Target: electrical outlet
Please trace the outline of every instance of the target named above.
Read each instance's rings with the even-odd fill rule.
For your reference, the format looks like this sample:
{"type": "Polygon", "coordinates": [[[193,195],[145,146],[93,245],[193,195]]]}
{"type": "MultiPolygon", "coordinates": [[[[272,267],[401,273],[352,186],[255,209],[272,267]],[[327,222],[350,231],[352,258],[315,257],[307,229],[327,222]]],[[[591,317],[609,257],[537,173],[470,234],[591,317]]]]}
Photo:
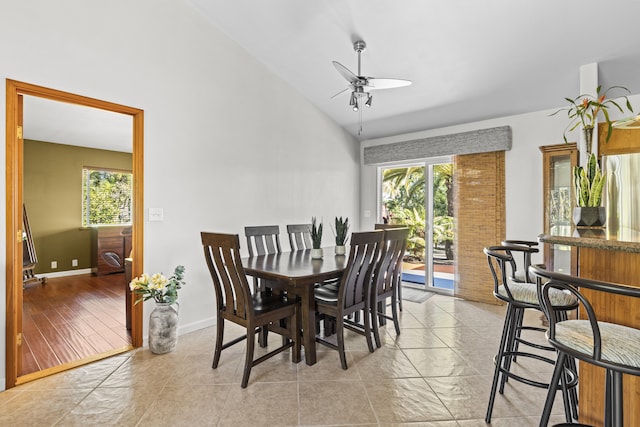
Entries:
{"type": "Polygon", "coordinates": [[[57,269],[57,261],[52,261],[51,264],[51,268],[53,269],[57,269]]]}
{"type": "Polygon", "coordinates": [[[365,218],[369,218],[371,215],[371,211],[369,210],[364,210],[363,215],[365,218]]]}
{"type": "Polygon", "coordinates": [[[77,267],[78,265],[78,261],[77,259],[73,259],[71,262],[72,267],[77,267]]]}

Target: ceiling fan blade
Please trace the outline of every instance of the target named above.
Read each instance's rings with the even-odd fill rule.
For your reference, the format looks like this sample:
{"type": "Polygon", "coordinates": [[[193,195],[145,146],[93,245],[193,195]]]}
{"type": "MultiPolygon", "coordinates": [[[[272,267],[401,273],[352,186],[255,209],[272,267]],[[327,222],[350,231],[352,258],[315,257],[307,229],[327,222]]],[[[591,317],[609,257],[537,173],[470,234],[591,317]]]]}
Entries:
{"type": "Polygon", "coordinates": [[[334,66],[339,73],[349,82],[353,84],[355,82],[359,80],[359,77],[337,61],[332,61],[334,66]]]}
{"type": "Polygon", "coordinates": [[[337,93],[330,98],[331,99],[332,99],[349,91],[353,89],[350,87],[347,88],[337,93]]]}
{"type": "Polygon", "coordinates": [[[372,90],[385,89],[395,88],[407,86],[412,84],[412,81],[408,80],[401,79],[383,78],[367,78],[367,83],[366,87],[368,87],[372,90]]]}

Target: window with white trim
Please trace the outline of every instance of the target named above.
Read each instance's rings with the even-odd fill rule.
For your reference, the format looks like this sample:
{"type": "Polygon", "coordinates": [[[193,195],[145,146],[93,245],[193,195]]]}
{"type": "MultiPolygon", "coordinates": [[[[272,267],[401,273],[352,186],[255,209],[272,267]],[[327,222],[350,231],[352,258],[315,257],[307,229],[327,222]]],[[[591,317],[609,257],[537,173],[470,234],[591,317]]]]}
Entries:
{"type": "Polygon", "coordinates": [[[82,175],[82,227],[88,227],[106,225],[128,225],[132,223],[132,195],[133,189],[132,184],[133,178],[132,171],[84,167],[82,175]]]}

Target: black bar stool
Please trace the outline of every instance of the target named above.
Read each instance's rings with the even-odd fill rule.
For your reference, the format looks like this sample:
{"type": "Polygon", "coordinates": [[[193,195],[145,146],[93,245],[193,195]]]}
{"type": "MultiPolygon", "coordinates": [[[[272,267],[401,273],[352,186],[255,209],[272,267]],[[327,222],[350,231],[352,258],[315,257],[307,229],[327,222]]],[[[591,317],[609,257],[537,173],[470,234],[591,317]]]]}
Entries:
{"type": "MultiPolygon", "coordinates": [[[[537,285],[542,308],[549,318],[550,322],[548,337],[549,343],[559,351],[558,362],[571,357],[606,369],[605,404],[604,425],[608,427],[623,427],[623,374],[640,376],[640,329],[599,321],[590,303],[579,290],[586,289],[607,293],[640,298],[640,288],[587,279],[546,271],[540,266],[532,266],[529,271],[537,277],[537,285]],[[557,292],[561,292],[575,296],[586,314],[586,319],[560,320],[554,315],[558,309],[553,303],[552,295],[557,292]]],[[[556,365],[540,423],[541,427],[547,426],[553,404],[553,400],[562,372],[556,365]]]]}
{"type": "MultiPolygon", "coordinates": [[[[499,349],[495,359],[494,375],[486,414],[485,422],[490,423],[495,399],[497,391],[503,395],[505,382],[510,378],[528,385],[540,388],[549,388],[549,384],[523,377],[512,372],[511,365],[520,357],[534,359],[557,366],[556,353],[555,348],[535,343],[521,337],[522,330],[546,332],[546,328],[527,326],[522,326],[525,309],[532,309],[542,312],[538,299],[536,283],[518,281],[515,271],[523,271],[525,279],[529,277],[527,268],[518,269],[513,255],[524,253],[524,259],[530,261],[531,254],[538,252],[537,248],[525,245],[503,245],[488,247],[484,249],[494,281],[494,296],[508,305],[499,349]],[[553,354],[553,359],[533,352],[523,351],[522,346],[548,351],[553,354]]],[[[568,422],[577,417],[577,394],[574,390],[578,380],[574,364],[563,361],[564,370],[562,391],[565,405],[565,415],[568,422]]],[[[577,307],[577,298],[559,291],[552,293],[554,305],[560,308],[557,315],[562,319],[567,319],[567,312],[577,307]]]]}

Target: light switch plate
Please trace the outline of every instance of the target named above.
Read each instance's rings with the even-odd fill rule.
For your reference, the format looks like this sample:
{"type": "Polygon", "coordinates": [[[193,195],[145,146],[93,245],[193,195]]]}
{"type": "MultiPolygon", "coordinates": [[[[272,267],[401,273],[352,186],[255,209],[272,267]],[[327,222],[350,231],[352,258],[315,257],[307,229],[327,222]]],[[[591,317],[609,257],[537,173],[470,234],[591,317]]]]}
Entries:
{"type": "Polygon", "coordinates": [[[149,221],[163,221],[163,208],[149,208],[149,221]]]}

